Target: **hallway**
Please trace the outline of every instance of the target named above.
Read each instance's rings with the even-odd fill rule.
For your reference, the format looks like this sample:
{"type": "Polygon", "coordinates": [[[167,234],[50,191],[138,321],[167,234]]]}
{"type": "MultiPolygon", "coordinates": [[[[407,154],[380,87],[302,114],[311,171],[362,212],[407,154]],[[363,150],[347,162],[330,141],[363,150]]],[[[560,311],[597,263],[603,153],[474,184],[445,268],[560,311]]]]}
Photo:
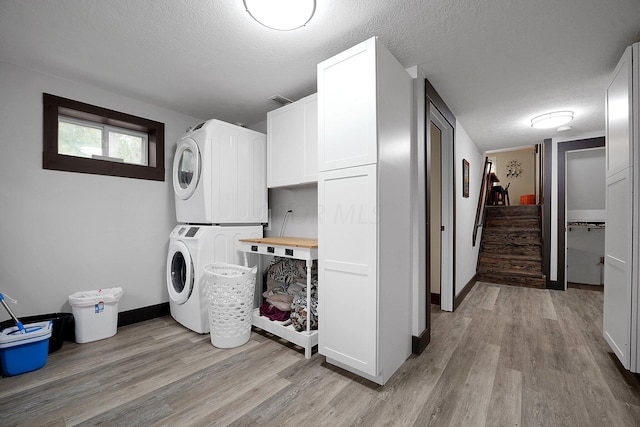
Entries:
{"type": "MultiPolygon", "coordinates": [[[[603,292],[577,289],[562,291],[544,290],[478,283],[456,313],[436,313],[434,321],[434,341],[440,341],[442,332],[453,324],[460,325],[461,329],[454,329],[447,338],[457,347],[434,391],[444,405],[436,418],[455,418],[466,415],[465,422],[454,422],[448,425],[475,425],[500,426],[561,426],[640,426],[640,377],[625,371],[609,348],[602,335],[603,292]],[[467,376],[459,370],[469,371],[467,376]]],[[[428,403],[422,415],[435,414],[435,406],[428,403]]]]}

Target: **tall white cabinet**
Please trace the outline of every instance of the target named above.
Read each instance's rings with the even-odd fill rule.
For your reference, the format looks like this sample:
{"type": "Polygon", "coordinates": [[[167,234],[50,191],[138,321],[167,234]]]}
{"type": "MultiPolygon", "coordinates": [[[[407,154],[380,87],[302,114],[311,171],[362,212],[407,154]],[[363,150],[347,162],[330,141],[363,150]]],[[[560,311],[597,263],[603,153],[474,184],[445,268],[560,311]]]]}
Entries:
{"type": "Polygon", "coordinates": [[[402,66],[376,38],[372,38],[327,60],[318,65],[318,217],[319,295],[319,351],[331,363],[383,385],[411,353],[410,161],[411,78],[402,66]]]}
{"type": "Polygon", "coordinates": [[[634,190],[640,187],[640,151],[637,147],[640,140],[640,44],[636,43],[626,49],[615,70],[606,91],[606,213],[604,291],[604,337],[625,368],[635,372],[640,372],[640,320],[639,316],[640,300],[640,198],[634,190]]]}

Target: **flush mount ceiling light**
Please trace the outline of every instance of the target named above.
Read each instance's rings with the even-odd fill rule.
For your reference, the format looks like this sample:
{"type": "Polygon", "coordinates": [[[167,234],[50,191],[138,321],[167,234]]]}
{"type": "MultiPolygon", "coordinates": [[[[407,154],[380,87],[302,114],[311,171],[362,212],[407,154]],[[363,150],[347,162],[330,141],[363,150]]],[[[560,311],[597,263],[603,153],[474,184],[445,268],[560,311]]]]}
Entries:
{"type": "Polygon", "coordinates": [[[312,17],[315,11],[315,0],[243,0],[246,10],[256,21],[265,26],[272,29],[285,31],[297,29],[307,24],[312,17]]]}
{"type": "Polygon", "coordinates": [[[571,111],[559,111],[555,112],[548,113],[535,117],[531,119],[531,127],[539,129],[544,129],[558,127],[568,123],[573,120],[575,114],[571,111]]]}

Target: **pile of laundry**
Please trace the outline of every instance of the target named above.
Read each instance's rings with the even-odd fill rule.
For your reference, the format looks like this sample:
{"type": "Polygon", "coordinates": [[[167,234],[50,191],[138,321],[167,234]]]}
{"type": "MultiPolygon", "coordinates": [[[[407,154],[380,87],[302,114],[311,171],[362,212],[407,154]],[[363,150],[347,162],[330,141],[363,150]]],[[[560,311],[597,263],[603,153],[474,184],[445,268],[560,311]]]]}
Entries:
{"type": "Polygon", "coordinates": [[[309,317],[310,329],[318,329],[317,307],[318,303],[317,292],[317,264],[314,260],[311,271],[310,317],[307,312],[307,283],[306,262],[302,260],[275,257],[268,268],[266,280],[267,290],[263,294],[265,300],[260,309],[260,314],[272,320],[285,321],[290,319],[296,331],[303,331],[307,329],[307,320],[309,317]]]}

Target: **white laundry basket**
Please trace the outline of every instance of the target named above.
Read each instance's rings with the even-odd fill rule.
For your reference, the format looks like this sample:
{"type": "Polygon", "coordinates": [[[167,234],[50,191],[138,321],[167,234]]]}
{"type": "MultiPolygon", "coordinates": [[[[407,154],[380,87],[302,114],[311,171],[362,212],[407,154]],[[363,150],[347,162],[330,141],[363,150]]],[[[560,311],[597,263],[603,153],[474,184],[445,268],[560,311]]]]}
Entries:
{"type": "Polygon", "coordinates": [[[214,263],[203,266],[207,277],[205,290],[210,328],[210,336],[212,345],[219,348],[232,348],[240,346],[249,341],[251,332],[253,302],[256,279],[257,265],[252,268],[223,263],[214,263]]]}

